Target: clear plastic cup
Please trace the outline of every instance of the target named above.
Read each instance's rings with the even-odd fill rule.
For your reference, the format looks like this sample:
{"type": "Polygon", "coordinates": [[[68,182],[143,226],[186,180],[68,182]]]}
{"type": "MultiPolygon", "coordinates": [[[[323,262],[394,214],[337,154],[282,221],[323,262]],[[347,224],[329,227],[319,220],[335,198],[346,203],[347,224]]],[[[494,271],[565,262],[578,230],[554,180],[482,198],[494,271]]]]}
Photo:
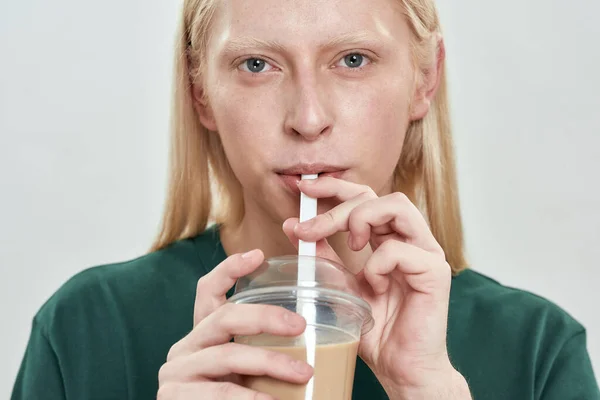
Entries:
{"type": "Polygon", "coordinates": [[[288,354],[295,358],[305,361],[314,368],[313,378],[305,385],[292,384],[264,376],[244,378],[244,385],[258,391],[270,394],[276,398],[288,400],[342,400],[351,399],[358,346],[361,335],[366,333],[374,326],[370,305],[360,297],[358,284],[354,275],[338,264],[322,258],[303,256],[283,256],[266,260],[255,272],[238,280],[234,294],[229,301],[236,303],[277,305],[298,313],[306,319],[307,327],[302,335],[295,337],[283,337],[264,334],[253,336],[237,336],[234,340],[239,343],[262,347],[288,354]],[[298,268],[307,268],[307,264],[314,268],[314,274],[308,274],[309,278],[298,280],[298,268]]]}

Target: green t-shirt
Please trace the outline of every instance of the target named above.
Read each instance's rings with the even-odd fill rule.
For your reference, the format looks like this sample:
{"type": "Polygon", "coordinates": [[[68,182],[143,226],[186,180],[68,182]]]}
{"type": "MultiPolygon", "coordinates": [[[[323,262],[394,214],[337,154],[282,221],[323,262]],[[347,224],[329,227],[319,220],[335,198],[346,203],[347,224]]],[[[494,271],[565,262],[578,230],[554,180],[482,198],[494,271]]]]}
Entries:
{"type": "MultiPolygon", "coordinates": [[[[50,298],[34,318],[31,335],[12,395],[12,400],[99,399],[156,399],[159,371],[171,346],[191,331],[193,320],[193,310],[197,280],[226,258],[216,229],[212,228],[195,238],[178,242],[165,249],[128,262],[88,269],[72,278],[50,298]]],[[[467,379],[475,400],[520,400],[533,399],[556,400],[597,400],[600,395],[586,348],[586,334],[584,328],[560,308],[535,295],[506,287],[470,269],[453,278],[449,314],[448,347],[453,364],[467,379]]],[[[354,399],[388,399],[369,367],[358,359],[353,394],[354,399]]]]}

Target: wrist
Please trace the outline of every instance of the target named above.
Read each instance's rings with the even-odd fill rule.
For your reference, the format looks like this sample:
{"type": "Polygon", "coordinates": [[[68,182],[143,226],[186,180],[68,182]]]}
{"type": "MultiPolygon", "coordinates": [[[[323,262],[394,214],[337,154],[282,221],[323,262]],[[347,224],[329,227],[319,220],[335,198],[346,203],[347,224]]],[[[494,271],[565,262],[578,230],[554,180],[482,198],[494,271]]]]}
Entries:
{"type": "Polygon", "coordinates": [[[439,372],[423,377],[420,383],[415,385],[401,385],[393,383],[390,381],[382,382],[383,387],[391,400],[470,400],[472,399],[466,379],[457,371],[453,367],[443,373],[439,372]]]}

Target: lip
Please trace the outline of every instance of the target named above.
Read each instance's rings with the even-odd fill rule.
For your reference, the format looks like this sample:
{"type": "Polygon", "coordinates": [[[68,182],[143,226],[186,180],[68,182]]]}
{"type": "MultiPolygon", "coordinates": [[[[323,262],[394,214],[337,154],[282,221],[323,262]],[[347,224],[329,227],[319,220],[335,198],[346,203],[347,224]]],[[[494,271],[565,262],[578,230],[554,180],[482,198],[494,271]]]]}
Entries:
{"type": "Polygon", "coordinates": [[[287,175],[319,174],[325,174],[337,172],[344,171],[348,168],[328,164],[320,163],[307,163],[305,164],[299,164],[286,168],[275,171],[280,174],[287,175]]]}
{"type": "Polygon", "coordinates": [[[275,171],[283,184],[288,190],[295,194],[301,194],[297,184],[303,174],[317,174],[320,176],[329,176],[340,179],[347,170],[345,167],[336,166],[325,164],[314,163],[310,164],[299,164],[288,168],[280,169],[275,171]]]}

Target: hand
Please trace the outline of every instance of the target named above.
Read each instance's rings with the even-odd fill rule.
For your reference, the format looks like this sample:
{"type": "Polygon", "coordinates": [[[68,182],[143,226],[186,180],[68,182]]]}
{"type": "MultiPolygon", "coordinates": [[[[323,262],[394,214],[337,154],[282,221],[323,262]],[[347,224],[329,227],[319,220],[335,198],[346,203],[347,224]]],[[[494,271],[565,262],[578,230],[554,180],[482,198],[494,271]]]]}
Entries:
{"type": "Polygon", "coordinates": [[[167,361],[161,368],[159,374],[159,388],[157,396],[158,400],[189,399],[233,399],[272,400],[271,396],[242,387],[240,375],[265,375],[291,383],[306,384],[312,375],[312,368],[307,364],[283,354],[245,345],[229,342],[236,335],[254,335],[262,333],[284,336],[296,336],[301,334],[306,326],[305,320],[299,315],[276,306],[234,304],[226,302],[226,293],[235,283],[237,279],[252,272],[262,263],[264,256],[261,251],[256,250],[242,255],[234,255],[229,257],[208,274],[198,281],[194,313],[194,328],[187,336],[172,346],[167,357],[167,361]]]}
{"type": "Polygon", "coordinates": [[[313,181],[303,181],[299,183],[300,190],[310,197],[336,199],[339,204],[325,213],[301,224],[295,218],[284,222],[284,231],[295,245],[298,239],[317,242],[317,255],[342,262],[325,239],[338,232],[349,232],[347,245],[351,250],[358,251],[370,245],[372,252],[363,270],[357,276],[361,285],[361,295],[372,307],[375,324],[373,329],[360,340],[359,355],[371,368],[391,398],[404,398],[407,393],[430,391],[444,382],[456,382],[458,373],[450,364],[446,344],[446,334],[451,278],[451,271],[442,249],[433,236],[419,210],[401,192],[378,197],[370,187],[330,177],[321,177],[313,181]]]}

